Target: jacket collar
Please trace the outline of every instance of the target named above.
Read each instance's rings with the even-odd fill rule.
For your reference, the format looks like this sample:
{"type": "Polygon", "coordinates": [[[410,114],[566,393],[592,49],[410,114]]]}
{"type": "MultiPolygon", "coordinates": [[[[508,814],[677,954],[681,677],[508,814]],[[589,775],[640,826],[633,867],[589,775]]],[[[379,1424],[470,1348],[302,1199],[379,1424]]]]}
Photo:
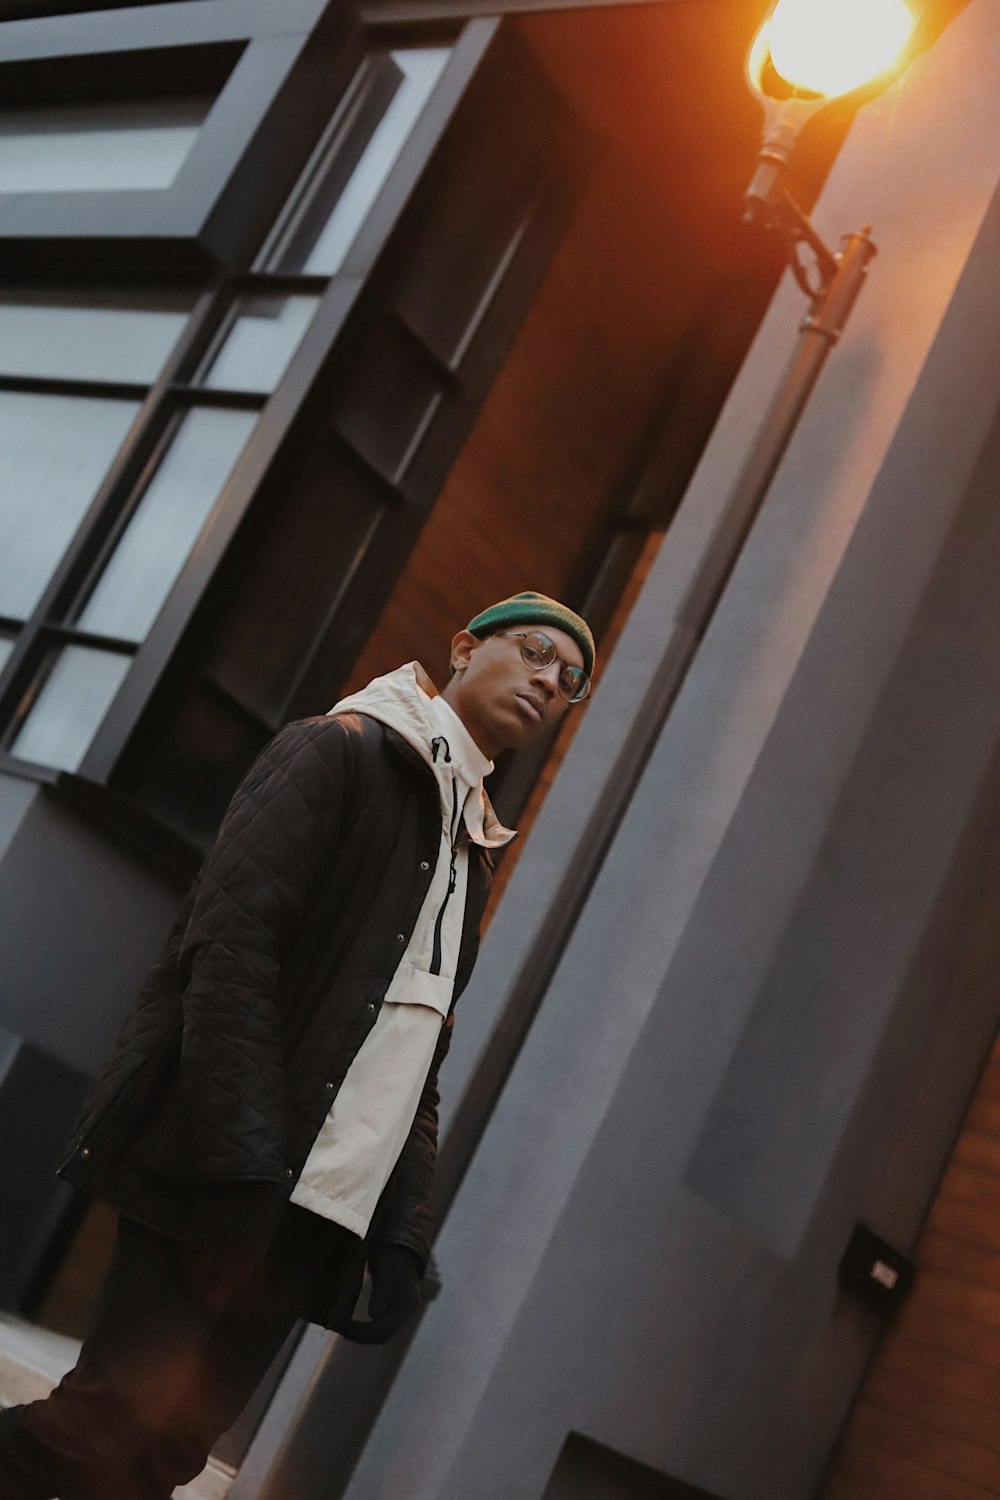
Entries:
{"type": "MultiPolygon", "coordinates": [[[[340,700],[328,714],[361,713],[383,723],[387,739],[394,749],[434,778],[435,786],[439,789],[444,767],[435,761],[431,745],[440,732],[434,716],[428,712],[427,700],[438,696],[438,690],[419,662],[412,661],[389,673],[374,679],[363,689],[340,700]]],[[[479,790],[482,801],[482,828],[469,829],[465,822],[460,842],[470,841],[486,849],[502,848],[517,836],[516,831],[505,827],[498,818],[484,787],[480,784],[479,790]]]]}

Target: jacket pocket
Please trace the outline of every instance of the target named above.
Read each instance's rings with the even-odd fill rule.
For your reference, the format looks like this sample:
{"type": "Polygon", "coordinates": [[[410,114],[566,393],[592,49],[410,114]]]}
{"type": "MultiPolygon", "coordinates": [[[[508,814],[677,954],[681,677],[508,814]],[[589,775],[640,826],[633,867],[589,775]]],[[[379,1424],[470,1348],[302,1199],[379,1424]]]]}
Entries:
{"type": "Polygon", "coordinates": [[[434,1010],[444,1019],[448,1015],[454,990],[454,979],[408,965],[398,974],[387,997],[391,1002],[424,1006],[434,1010]]]}

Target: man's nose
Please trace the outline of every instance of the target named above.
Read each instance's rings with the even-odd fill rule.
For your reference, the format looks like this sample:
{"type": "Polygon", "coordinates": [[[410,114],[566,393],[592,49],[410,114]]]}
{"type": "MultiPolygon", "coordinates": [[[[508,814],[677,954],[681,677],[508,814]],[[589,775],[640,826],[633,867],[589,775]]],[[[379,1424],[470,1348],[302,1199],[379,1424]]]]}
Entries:
{"type": "Polygon", "coordinates": [[[551,698],[558,691],[558,684],[559,662],[552,662],[544,666],[536,667],[532,674],[532,681],[538,683],[545,688],[551,698]]]}

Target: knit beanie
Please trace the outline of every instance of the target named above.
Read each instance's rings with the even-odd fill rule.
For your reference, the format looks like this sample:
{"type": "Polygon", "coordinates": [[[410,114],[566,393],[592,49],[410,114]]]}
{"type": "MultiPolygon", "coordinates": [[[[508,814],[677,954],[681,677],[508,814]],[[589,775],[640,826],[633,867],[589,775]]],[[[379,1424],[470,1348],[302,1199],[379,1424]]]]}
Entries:
{"type": "Polygon", "coordinates": [[[585,620],[563,604],[539,592],[525,591],[492,605],[474,617],[465,628],[479,639],[517,625],[548,625],[562,630],[576,641],[583,655],[585,671],[592,677],[595,663],[595,649],[593,636],[585,620]]]}

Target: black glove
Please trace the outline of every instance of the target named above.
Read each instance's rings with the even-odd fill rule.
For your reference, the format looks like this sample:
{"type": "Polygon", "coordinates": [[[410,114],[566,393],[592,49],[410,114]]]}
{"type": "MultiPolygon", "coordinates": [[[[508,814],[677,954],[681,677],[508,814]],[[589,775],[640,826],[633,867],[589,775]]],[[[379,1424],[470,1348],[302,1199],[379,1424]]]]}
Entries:
{"type": "Polygon", "coordinates": [[[260,1271],[284,1204],[284,1198],[275,1184],[255,1181],[225,1181],[204,1186],[200,1193],[182,1255],[183,1269],[193,1290],[212,1308],[220,1310],[245,1290],[260,1271]]]}
{"type": "Polygon", "coordinates": [[[357,1343],[378,1344],[388,1342],[410,1318],[421,1304],[419,1285],[421,1269],[416,1253],[403,1245],[389,1243],[372,1246],[368,1253],[368,1264],[372,1285],[368,1311],[370,1320],[349,1319],[340,1329],[344,1336],[357,1343]]]}

